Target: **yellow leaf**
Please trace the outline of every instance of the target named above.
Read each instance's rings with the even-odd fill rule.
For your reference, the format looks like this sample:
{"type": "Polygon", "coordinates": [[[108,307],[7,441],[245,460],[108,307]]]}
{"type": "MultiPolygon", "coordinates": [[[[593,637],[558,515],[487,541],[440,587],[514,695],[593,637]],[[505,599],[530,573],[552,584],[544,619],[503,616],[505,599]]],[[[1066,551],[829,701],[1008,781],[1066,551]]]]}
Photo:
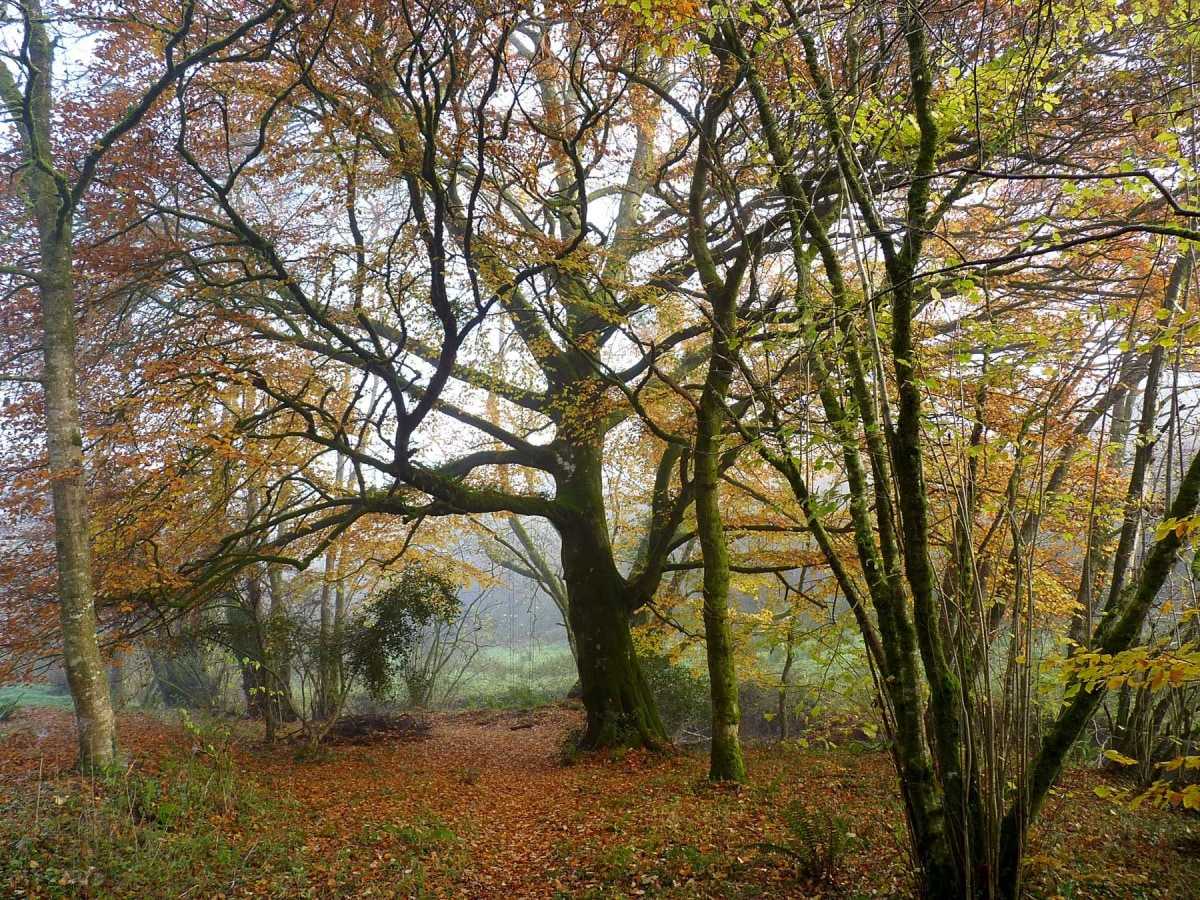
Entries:
{"type": "Polygon", "coordinates": [[[1182,804],[1185,808],[1200,811],[1200,786],[1196,785],[1190,785],[1183,790],[1182,795],[1182,804]]]}

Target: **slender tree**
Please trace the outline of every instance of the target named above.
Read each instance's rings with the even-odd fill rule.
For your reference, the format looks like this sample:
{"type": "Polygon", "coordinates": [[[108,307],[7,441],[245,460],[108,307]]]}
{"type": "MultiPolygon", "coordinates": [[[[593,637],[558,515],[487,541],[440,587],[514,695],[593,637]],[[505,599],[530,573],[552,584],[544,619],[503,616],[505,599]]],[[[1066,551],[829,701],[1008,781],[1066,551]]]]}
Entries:
{"type": "Polygon", "coordinates": [[[111,121],[97,121],[95,130],[84,137],[86,148],[74,157],[67,148],[76,136],[63,133],[55,96],[57,77],[55,50],[69,23],[38,0],[4,3],[0,21],[14,24],[21,35],[17,51],[6,52],[0,67],[0,97],[15,138],[17,181],[36,231],[36,257],[26,264],[5,267],[8,274],[29,280],[40,299],[42,368],[49,479],[53,500],[63,656],[75,706],[79,735],[80,764],[87,769],[112,763],[116,742],[115,725],[104,666],[98,643],[76,354],[77,291],[74,258],[78,220],[107,155],[148,116],[164,93],[186,72],[224,53],[277,16],[283,7],[277,4],[251,9],[227,30],[201,34],[196,25],[196,4],[185,2],[176,21],[164,24],[166,54],[159,72],[151,71],[135,88],[132,97],[111,121]]]}

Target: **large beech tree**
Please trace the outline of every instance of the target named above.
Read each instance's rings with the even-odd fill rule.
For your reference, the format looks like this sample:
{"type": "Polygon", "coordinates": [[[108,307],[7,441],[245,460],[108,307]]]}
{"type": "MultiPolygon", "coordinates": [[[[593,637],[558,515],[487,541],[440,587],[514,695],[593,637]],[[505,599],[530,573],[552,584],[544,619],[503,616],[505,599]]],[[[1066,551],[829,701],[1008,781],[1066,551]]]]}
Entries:
{"type": "MultiPolygon", "coordinates": [[[[289,383],[260,373],[244,373],[271,401],[245,428],[273,440],[300,415],[303,437],[343,458],[352,471],[346,495],[297,492],[273,521],[275,546],[314,533],[334,534],[368,512],[418,517],[499,512],[546,518],[560,534],[562,570],[588,720],[584,744],[663,743],[665,736],[633,649],[630,616],[653,596],[670,554],[686,540],[677,533],[692,492],[675,474],[685,448],[669,443],[660,454],[634,558],[619,558],[612,545],[604,485],[605,443],[635,413],[613,381],[631,383],[707,324],[689,323],[639,353],[618,342],[618,323],[635,317],[662,291],[684,283],[695,270],[687,255],[664,251],[677,218],[668,175],[691,140],[665,128],[657,96],[620,73],[624,64],[647,71],[658,65],[602,6],[542,20],[519,8],[482,13],[470,5],[401,3],[313,12],[296,40],[278,43],[274,58],[255,72],[181,80],[177,93],[179,154],[186,164],[185,184],[164,184],[142,201],[160,217],[174,282],[163,301],[181,310],[218,307],[240,328],[308,355],[312,373],[289,383]],[[479,342],[499,330],[508,362],[479,356],[479,342]],[[501,420],[475,412],[481,391],[501,399],[501,420]],[[354,373],[349,405],[330,386],[346,369],[354,373]],[[504,468],[532,473],[529,478],[495,477],[504,468]],[[348,436],[366,431],[372,438],[358,446],[348,436]],[[270,207],[293,209],[286,224],[270,207]],[[442,441],[437,459],[424,447],[442,441]],[[465,451],[447,461],[449,446],[465,451]]],[[[710,250],[720,260],[737,254],[740,241],[732,237],[710,250]]],[[[250,532],[230,536],[226,550],[252,539],[250,532]]]]}

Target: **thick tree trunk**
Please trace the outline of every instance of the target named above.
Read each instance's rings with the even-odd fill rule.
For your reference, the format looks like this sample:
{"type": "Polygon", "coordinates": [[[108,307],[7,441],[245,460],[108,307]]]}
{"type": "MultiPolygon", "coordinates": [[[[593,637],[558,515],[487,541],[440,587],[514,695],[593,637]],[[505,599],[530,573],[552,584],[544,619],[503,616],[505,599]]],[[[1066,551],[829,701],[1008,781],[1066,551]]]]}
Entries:
{"type": "Polygon", "coordinates": [[[557,523],[561,538],[562,567],[569,598],[570,625],[575,636],[582,698],[587,714],[587,726],[580,747],[591,749],[613,746],[644,746],[656,749],[669,741],[635,652],[630,625],[632,606],[626,583],[614,564],[604,511],[599,451],[585,447],[575,455],[572,477],[559,483],[558,499],[574,507],[573,513],[557,523]]]}
{"type": "Polygon", "coordinates": [[[622,580],[615,572],[606,573],[604,564],[586,551],[564,551],[564,564],[570,555],[572,573],[567,580],[571,598],[571,623],[578,638],[580,692],[587,714],[587,727],[580,745],[584,750],[615,746],[644,746],[655,749],[669,743],[664,728],[635,652],[630,627],[628,601],[622,580]]]}

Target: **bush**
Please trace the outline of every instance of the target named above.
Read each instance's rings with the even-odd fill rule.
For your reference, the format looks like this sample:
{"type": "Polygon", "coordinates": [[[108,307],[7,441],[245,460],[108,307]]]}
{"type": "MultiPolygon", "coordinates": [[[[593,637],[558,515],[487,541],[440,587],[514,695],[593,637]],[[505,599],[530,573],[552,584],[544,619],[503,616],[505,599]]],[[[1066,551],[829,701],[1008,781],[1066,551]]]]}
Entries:
{"type": "Polygon", "coordinates": [[[351,624],[348,650],[353,670],[359,672],[369,693],[378,700],[387,697],[394,690],[396,677],[412,670],[416,663],[414,655],[423,629],[435,622],[451,623],[461,612],[456,586],[449,578],[411,563],[378,594],[362,619],[351,624]]]}
{"type": "Polygon", "coordinates": [[[711,724],[711,699],[707,677],[700,676],[685,664],[671,661],[665,656],[647,654],[640,659],[641,666],[657,705],[666,730],[673,740],[678,740],[683,733],[690,732],[703,738],[709,735],[711,724]]]}
{"type": "Polygon", "coordinates": [[[13,717],[21,702],[22,694],[15,694],[7,697],[0,696],[0,722],[4,722],[9,720],[13,717]]]}

